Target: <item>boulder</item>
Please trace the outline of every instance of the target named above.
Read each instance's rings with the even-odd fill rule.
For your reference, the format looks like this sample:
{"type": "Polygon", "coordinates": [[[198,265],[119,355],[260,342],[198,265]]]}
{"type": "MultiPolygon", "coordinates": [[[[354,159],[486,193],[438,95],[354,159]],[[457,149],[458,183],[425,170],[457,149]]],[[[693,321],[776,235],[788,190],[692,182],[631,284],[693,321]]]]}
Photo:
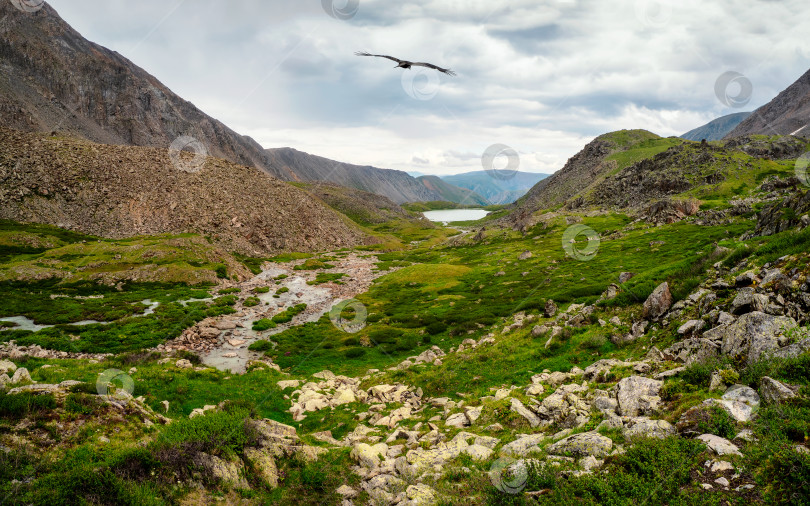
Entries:
{"type": "Polygon", "coordinates": [[[611,439],[602,435],[595,431],[591,431],[570,436],[549,446],[547,449],[549,454],[556,455],[567,455],[578,457],[593,456],[597,458],[607,456],[613,447],[613,443],[611,439]]]}
{"type": "Polygon", "coordinates": [[[373,470],[378,468],[381,461],[386,459],[388,449],[388,445],[381,443],[372,446],[365,443],[357,443],[351,451],[351,457],[357,460],[361,466],[373,470]]]}
{"type": "Polygon", "coordinates": [[[266,449],[256,448],[246,448],[244,452],[246,461],[250,464],[268,487],[275,488],[278,486],[278,469],[272,453],[266,449]]]}
{"type": "Polygon", "coordinates": [[[555,304],[553,300],[550,299],[546,301],[545,308],[545,315],[547,318],[551,318],[555,316],[557,312],[558,308],[556,304],[555,304]]]}
{"type": "Polygon", "coordinates": [[[21,367],[15,371],[11,379],[11,383],[15,385],[21,383],[32,383],[33,381],[27,368],[21,367]]]}
{"type": "Polygon", "coordinates": [[[488,460],[494,452],[493,450],[484,446],[475,444],[468,446],[463,451],[474,460],[481,461],[488,460]]]}
{"type": "Polygon", "coordinates": [[[696,438],[704,443],[712,451],[719,456],[728,455],[736,455],[741,456],[739,448],[726,439],[712,434],[703,434],[696,438]]]}
{"type": "Polygon", "coordinates": [[[765,295],[755,293],[753,288],[745,288],[740,290],[731,305],[731,313],[735,315],[739,315],[755,311],[763,312],[769,303],[769,298],[765,295]]]}
{"type": "Polygon", "coordinates": [[[623,416],[638,416],[642,413],[642,406],[649,401],[641,398],[645,396],[652,397],[657,396],[664,382],[640,376],[632,376],[622,379],[617,385],[617,398],[619,409],[619,413],[623,416]]]}
{"type": "Polygon", "coordinates": [[[409,485],[407,488],[405,493],[407,498],[411,501],[411,504],[418,505],[423,505],[434,504],[436,499],[436,494],[434,490],[427,485],[419,483],[421,484],[409,485]]]}
{"type": "Polygon", "coordinates": [[[681,335],[690,336],[697,335],[704,327],[706,323],[702,320],[689,320],[677,329],[677,333],[681,335]]]}
{"type": "Polygon", "coordinates": [[[704,338],[696,338],[686,339],[674,344],[662,352],[665,359],[684,363],[688,365],[697,362],[701,362],[719,356],[720,346],[704,336],[704,338]]]}
{"type": "Polygon", "coordinates": [[[459,428],[463,428],[470,425],[469,421],[464,413],[456,413],[451,415],[446,419],[445,424],[447,426],[459,428]]]}
{"type": "Polygon", "coordinates": [[[810,338],[807,338],[796,343],[790,344],[773,352],[772,356],[779,358],[792,358],[800,355],[810,350],[810,338]]]}
{"type": "Polygon", "coordinates": [[[721,354],[733,357],[747,357],[747,364],[756,362],[767,354],[771,354],[779,349],[779,339],[788,331],[797,327],[797,323],[792,317],[774,316],[756,311],[742,316],[733,323],[717,327],[704,333],[704,337],[713,341],[721,342],[721,354]]]}
{"type": "Polygon", "coordinates": [[[656,320],[665,314],[672,305],[673,301],[669,286],[667,282],[664,282],[656,288],[643,304],[643,317],[646,319],[651,319],[656,320]]]}
{"type": "Polygon", "coordinates": [[[663,439],[676,433],[675,427],[665,420],[654,420],[644,417],[640,418],[635,418],[631,419],[622,431],[625,438],[629,439],[644,438],[654,438],[663,439]]]}
{"type": "Polygon", "coordinates": [[[204,470],[207,475],[236,489],[246,490],[250,488],[244,477],[244,467],[241,461],[226,461],[218,457],[201,452],[199,452],[192,457],[192,462],[195,466],[204,470]]]}
{"type": "Polygon", "coordinates": [[[518,457],[524,457],[535,451],[540,451],[538,445],[548,438],[543,434],[532,434],[530,435],[524,435],[516,440],[503,446],[500,450],[502,454],[518,457]]]}
{"type": "Polygon", "coordinates": [[[17,366],[13,362],[6,360],[0,360],[0,375],[5,374],[9,374],[13,375],[13,373],[17,370],[17,366]]]}
{"type": "Polygon", "coordinates": [[[748,386],[736,384],[728,388],[725,392],[722,397],[723,400],[738,401],[746,404],[755,409],[760,405],[760,398],[756,391],[749,387],[748,386]]]}
{"type": "Polygon", "coordinates": [[[765,402],[772,404],[780,403],[792,398],[796,397],[795,392],[782,382],[766,376],[761,379],[760,386],[760,393],[765,402]]]}
{"type": "Polygon", "coordinates": [[[532,428],[535,428],[539,426],[541,422],[540,418],[534,413],[527,408],[525,406],[519,399],[512,398],[511,405],[511,410],[515,412],[526,419],[529,423],[532,428]]]}

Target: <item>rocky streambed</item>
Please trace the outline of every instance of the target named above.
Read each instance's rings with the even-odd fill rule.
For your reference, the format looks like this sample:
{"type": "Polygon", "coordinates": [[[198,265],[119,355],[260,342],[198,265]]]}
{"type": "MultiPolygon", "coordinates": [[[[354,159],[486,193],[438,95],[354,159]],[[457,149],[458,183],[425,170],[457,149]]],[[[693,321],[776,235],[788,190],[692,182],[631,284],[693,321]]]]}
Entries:
{"type": "Polygon", "coordinates": [[[260,359],[261,355],[248,349],[251,344],[259,340],[272,340],[272,336],[295,326],[317,321],[338,302],[350,299],[368,290],[374,279],[393,271],[374,271],[378,259],[374,256],[351,253],[342,257],[328,260],[333,267],[328,269],[294,270],[305,261],[301,260],[283,263],[266,263],[262,272],[249,280],[238,284],[225,285],[219,288],[239,288],[239,300],[235,306],[236,313],[207,319],[188,329],[178,338],[158,347],[158,351],[183,350],[198,353],[205,365],[237,373],[244,373],[250,360],[260,359]],[[253,323],[264,318],[270,318],[301,303],[306,304],[306,309],[294,317],[289,323],[279,324],[275,328],[263,331],[252,331],[253,323]],[[339,280],[320,284],[309,284],[321,273],[342,273],[346,275],[339,280]],[[245,300],[251,297],[257,297],[260,303],[254,306],[245,305],[245,300]],[[255,293],[255,289],[269,287],[270,291],[266,293],[255,293]]]}

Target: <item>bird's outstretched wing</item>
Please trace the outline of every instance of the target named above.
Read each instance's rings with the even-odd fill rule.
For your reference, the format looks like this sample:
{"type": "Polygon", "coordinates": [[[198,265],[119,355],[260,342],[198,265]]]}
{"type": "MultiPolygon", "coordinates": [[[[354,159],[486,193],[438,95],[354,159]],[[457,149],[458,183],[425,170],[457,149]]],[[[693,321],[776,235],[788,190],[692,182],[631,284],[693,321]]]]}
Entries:
{"type": "Polygon", "coordinates": [[[430,68],[434,69],[451,76],[455,76],[456,74],[455,72],[449,69],[442,68],[438,66],[429,63],[421,62],[412,62],[411,65],[414,66],[421,66],[430,68]]]}
{"type": "Polygon", "coordinates": [[[359,56],[363,56],[382,57],[394,61],[398,63],[402,63],[404,61],[397,58],[391,56],[385,55],[379,55],[373,54],[366,52],[355,52],[355,55],[359,56]]]}

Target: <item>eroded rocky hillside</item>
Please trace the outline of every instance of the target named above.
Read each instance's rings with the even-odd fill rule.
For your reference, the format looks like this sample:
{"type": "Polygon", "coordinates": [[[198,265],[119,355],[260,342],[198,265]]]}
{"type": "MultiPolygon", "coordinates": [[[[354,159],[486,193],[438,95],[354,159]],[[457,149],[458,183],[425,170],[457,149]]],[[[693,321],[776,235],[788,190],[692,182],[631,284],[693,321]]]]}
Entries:
{"type": "Polygon", "coordinates": [[[2,128],[0,135],[0,199],[3,203],[0,218],[20,221],[45,223],[104,237],[121,238],[149,234],[194,232],[204,235],[234,251],[255,256],[265,256],[272,252],[318,250],[362,244],[370,240],[365,234],[339,214],[307,193],[255,169],[212,157],[196,160],[191,153],[176,154],[182,162],[174,162],[167,149],[103,145],[68,138],[24,133],[2,128]],[[183,163],[188,163],[193,171],[183,170],[183,163]]]}

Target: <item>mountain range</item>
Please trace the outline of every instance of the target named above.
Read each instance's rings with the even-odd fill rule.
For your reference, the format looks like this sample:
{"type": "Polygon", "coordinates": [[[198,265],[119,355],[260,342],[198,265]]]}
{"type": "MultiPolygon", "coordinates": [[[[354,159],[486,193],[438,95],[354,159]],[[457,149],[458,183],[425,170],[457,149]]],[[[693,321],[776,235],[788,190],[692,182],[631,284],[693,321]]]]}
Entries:
{"type": "Polygon", "coordinates": [[[536,184],[549,176],[548,174],[524,172],[518,172],[502,175],[498,173],[493,174],[485,170],[441,177],[445,182],[474,191],[482,196],[491,204],[509,204],[514,202],[525,194],[536,184]]]}

